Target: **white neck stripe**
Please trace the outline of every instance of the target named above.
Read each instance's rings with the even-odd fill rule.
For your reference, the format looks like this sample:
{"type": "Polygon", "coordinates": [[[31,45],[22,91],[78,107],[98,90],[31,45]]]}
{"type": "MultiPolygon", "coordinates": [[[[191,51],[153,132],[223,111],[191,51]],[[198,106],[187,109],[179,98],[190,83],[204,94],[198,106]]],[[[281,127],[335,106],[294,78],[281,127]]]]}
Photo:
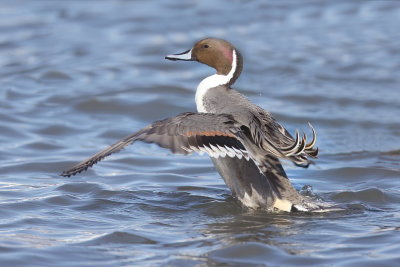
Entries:
{"type": "Polygon", "coordinates": [[[237,51],[233,50],[232,55],[232,66],[230,71],[227,75],[215,74],[208,77],[202,80],[199,84],[197,88],[195,98],[198,113],[199,112],[207,112],[207,111],[203,103],[203,100],[204,96],[210,88],[213,88],[222,85],[228,84],[232,79],[236,71],[237,65],[237,57],[236,52],[237,51]]]}

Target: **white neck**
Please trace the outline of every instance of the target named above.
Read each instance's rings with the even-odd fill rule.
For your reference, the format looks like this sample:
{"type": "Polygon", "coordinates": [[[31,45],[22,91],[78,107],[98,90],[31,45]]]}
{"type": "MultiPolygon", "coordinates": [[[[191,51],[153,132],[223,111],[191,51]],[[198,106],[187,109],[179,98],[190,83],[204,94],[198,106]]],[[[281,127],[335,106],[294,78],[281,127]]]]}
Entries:
{"type": "Polygon", "coordinates": [[[228,84],[231,80],[232,79],[237,67],[236,56],[236,52],[237,51],[233,50],[232,55],[232,67],[229,73],[226,75],[215,74],[208,77],[202,80],[199,84],[197,88],[195,98],[198,113],[199,112],[207,112],[205,105],[204,107],[203,99],[208,90],[215,87],[222,85],[228,84]]]}

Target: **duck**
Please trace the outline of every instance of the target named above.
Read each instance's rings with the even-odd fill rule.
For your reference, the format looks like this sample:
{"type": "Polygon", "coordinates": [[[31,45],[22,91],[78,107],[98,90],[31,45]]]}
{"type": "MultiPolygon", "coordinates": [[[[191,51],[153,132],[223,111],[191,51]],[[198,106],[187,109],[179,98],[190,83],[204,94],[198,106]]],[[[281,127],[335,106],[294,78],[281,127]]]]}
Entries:
{"type": "Polygon", "coordinates": [[[288,212],[321,210],[322,206],[299,193],[294,187],[282,166],[282,160],[291,162],[298,167],[307,168],[319,154],[316,146],[317,136],[314,127],[309,123],[313,136],[310,142],[306,134],[300,135],[298,130],[293,136],[273,117],[271,113],[254,104],[246,97],[232,87],[241,74],[243,67],[243,58],[239,50],[226,40],[215,38],[205,38],[195,43],[193,47],[185,52],[167,55],[165,59],[173,61],[193,61],[201,63],[215,69],[216,73],[203,79],[198,85],[195,95],[197,112],[186,112],[173,117],[157,121],[124,138],[60,174],[65,177],[70,177],[88,169],[103,159],[121,150],[137,141],[148,143],[153,143],[174,153],[187,155],[196,152],[202,154],[208,154],[217,170],[234,197],[246,208],[288,212]]]}

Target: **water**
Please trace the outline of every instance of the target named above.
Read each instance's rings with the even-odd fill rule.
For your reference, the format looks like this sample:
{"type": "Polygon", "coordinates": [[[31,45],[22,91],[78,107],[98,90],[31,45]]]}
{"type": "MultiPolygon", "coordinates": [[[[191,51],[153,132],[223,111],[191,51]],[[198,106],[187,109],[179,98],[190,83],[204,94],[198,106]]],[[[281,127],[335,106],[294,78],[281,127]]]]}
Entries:
{"type": "Polygon", "coordinates": [[[396,1],[202,1],[4,1],[0,9],[0,219],[0,261],[2,266],[161,266],[254,266],[271,265],[399,266],[400,262],[399,202],[400,198],[400,90],[400,31],[400,3],[396,1]],[[82,174],[69,178],[57,176],[61,171],[153,121],[195,109],[194,90],[200,80],[213,72],[208,67],[196,63],[172,62],[162,59],[167,54],[185,51],[196,41],[207,36],[223,37],[235,44],[245,57],[245,68],[235,87],[256,103],[268,110],[291,131],[306,128],[308,120],[317,128],[320,157],[316,165],[304,170],[285,163],[287,171],[297,188],[326,200],[348,206],[348,211],[325,214],[273,214],[245,209],[233,198],[207,157],[195,155],[189,157],[174,155],[155,146],[138,143],[82,174]]]}

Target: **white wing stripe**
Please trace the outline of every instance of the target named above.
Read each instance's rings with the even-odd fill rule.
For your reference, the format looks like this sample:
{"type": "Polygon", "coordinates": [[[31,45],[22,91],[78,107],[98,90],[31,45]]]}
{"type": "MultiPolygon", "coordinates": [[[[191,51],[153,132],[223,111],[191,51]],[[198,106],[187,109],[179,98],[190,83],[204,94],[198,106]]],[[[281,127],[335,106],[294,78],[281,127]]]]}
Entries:
{"type": "Polygon", "coordinates": [[[209,147],[205,145],[203,146],[196,147],[196,146],[183,147],[181,148],[189,152],[193,152],[194,151],[199,153],[200,154],[206,153],[211,157],[217,158],[220,157],[225,157],[227,156],[232,158],[236,157],[240,159],[244,158],[248,161],[250,158],[249,153],[245,150],[239,149],[232,147],[216,145],[209,144],[209,147]]]}

